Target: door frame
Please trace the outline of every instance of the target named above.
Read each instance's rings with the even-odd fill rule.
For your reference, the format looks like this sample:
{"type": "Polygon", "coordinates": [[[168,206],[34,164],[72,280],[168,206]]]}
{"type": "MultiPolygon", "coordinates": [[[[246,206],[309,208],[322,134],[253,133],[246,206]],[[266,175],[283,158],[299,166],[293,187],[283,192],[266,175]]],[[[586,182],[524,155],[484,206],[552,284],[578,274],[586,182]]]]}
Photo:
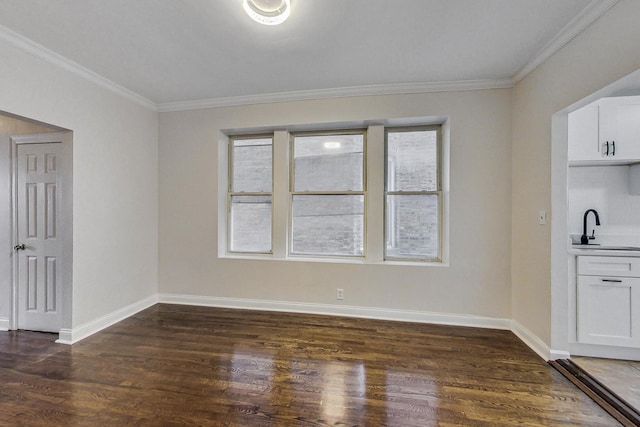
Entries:
{"type": "MultiPolygon", "coordinates": [[[[634,95],[640,94],[640,69],[637,70],[569,105],[552,115],[551,120],[551,273],[551,338],[549,356],[552,360],[571,357],[572,347],[577,346],[576,305],[576,288],[572,285],[575,278],[575,256],[568,256],[568,249],[570,248],[568,222],[568,114],[603,97],[634,95]]],[[[612,354],[607,357],[630,358],[638,358],[637,353],[631,355],[627,353],[629,349],[622,349],[623,354],[612,354]]]]}
{"type": "MultiPolygon", "coordinates": [[[[61,192],[60,203],[64,215],[60,224],[59,233],[65,255],[61,266],[64,278],[61,282],[62,300],[61,309],[62,315],[60,332],[71,330],[72,322],[73,247],[73,180],[72,131],[57,132],[16,135],[10,137],[10,165],[11,183],[10,187],[11,199],[11,249],[18,243],[18,228],[17,224],[18,212],[17,181],[18,167],[18,146],[25,144],[39,144],[58,143],[62,144],[65,163],[68,167],[61,171],[61,180],[66,183],[61,192]]],[[[10,278],[11,288],[10,292],[11,304],[9,323],[9,330],[16,330],[18,326],[18,258],[15,251],[12,251],[10,278]]]]}

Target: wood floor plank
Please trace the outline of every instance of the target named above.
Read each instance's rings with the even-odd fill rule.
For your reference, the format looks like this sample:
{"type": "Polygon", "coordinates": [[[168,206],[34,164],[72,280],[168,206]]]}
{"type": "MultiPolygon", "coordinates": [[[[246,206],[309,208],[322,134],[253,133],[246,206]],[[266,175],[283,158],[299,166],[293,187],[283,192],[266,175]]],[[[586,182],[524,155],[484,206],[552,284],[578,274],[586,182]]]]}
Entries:
{"type": "Polygon", "coordinates": [[[55,335],[27,332],[0,332],[0,426],[92,426],[121,425],[176,426],[181,425],[226,426],[560,426],[565,425],[610,426],[618,423],[508,331],[310,315],[158,304],[70,347],[53,343],[55,335]]]}

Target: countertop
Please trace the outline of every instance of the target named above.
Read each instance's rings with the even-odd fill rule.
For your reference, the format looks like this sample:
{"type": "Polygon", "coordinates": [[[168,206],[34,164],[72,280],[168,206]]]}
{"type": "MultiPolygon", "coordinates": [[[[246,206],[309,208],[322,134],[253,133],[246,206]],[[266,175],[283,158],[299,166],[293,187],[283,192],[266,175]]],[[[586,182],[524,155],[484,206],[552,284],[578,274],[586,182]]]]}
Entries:
{"type": "Polygon", "coordinates": [[[590,248],[584,248],[579,245],[571,247],[568,251],[569,254],[580,256],[607,256],[630,257],[640,257],[640,247],[630,247],[627,249],[610,249],[610,246],[603,246],[599,248],[595,245],[590,245],[590,248]]]}

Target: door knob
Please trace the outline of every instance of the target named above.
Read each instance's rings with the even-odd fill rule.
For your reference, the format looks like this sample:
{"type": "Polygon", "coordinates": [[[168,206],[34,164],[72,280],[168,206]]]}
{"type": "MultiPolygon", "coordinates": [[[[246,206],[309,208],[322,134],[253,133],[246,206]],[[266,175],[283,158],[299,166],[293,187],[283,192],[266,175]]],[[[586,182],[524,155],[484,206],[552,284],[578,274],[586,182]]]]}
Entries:
{"type": "Polygon", "coordinates": [[[15,246],[14,245],[14,250],[18,251],[19,250],[24,250],[26,249],[26,245],[24,244],[20,244],[15,246]]]}

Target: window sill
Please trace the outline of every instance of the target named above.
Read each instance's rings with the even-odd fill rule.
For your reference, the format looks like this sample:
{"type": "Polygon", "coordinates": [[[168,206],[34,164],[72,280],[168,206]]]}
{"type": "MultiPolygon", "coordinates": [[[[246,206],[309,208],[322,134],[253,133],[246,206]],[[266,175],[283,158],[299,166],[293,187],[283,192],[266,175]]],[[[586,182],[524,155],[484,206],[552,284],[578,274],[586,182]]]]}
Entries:
{"type": "Polygon", "coordinates": [[[448,267],[449,263],[442,261],[415,261],[393,260],[379,261],[369,260],[362,258],[337,258],[315,257],[293,256],[282,258],[274,256],[270,254],[230,254],[226,253],[218,256],[219,259],[249,260],[270,261],[299,262],[342,264],[371,265],[405,266],[420,267],[448,267]]]}

